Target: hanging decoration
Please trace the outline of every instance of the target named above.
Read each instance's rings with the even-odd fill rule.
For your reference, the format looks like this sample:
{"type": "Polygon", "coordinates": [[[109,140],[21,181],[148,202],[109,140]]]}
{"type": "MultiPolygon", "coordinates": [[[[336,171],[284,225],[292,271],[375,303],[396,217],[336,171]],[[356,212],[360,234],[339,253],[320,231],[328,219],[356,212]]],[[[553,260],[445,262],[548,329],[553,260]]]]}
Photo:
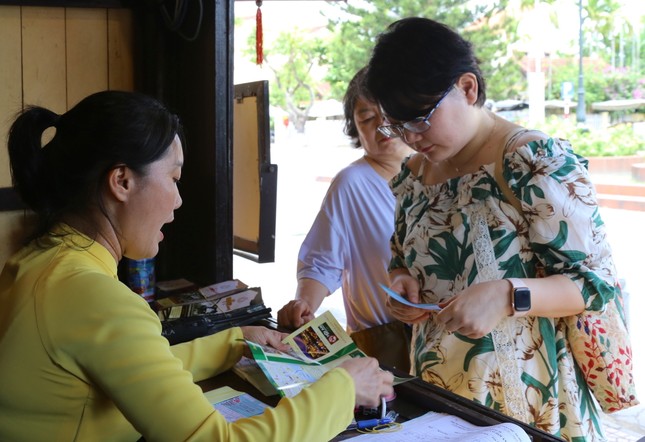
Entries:
{"type": "Polygon", "coordinates": [[[262,17],[261,7],[262,5],[262,0],[256,0],[257,9],[256,16],[256,65],[262,65],[263,61],[263,40],[262,17]]]}

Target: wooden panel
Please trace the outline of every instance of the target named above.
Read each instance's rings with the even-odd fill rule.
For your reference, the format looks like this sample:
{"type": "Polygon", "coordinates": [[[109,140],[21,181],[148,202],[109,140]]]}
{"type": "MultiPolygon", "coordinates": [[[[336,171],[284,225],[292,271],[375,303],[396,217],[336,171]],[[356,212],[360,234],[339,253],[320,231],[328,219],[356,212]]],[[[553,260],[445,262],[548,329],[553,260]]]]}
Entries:
{"type": "Polygon", "coordinates": [[[133,0],[0,0],[0,4],[30,6],[64,7],[101,7],[105,8],[116,7],[129,7],[133,0]]]}
{"type": "Polygon", "coordinates": [[[66,95],[65,29],[65,10],[61,8],[31,7],[22,7],[23,72],[23,102],[27,105],[37,105],[46,107],[57,113],[63,113],[67,110],[66,95]]]}
{"type": "Polygon", "coordinates": [[[5,143],[12,118],[22,107],[21,58],[20,8],[13,6],[0,6],[0,58],[2,65],[0,72],[0,176],[0,188],[10,186],[11,182],[7,151],[5,143]]]}
{"type": "Polygon", "coordinates": [[[65,17],[66,33],[67,104],[68,109],[72,107],[83,98],[91,94],[108,88],[107,25],[107,9],[67,8],[65,17]]]}
{"type": "Polygon", "coordinates": [[[268,80],[234,85],[233,166],[233,223],[234,247],[237,253],[261,263],[274,261],[275,253],[276,200],[277,182],[277,165],[270,164],[269,105],[268,80]]]}
{"type": "Polygon", "coordinates": [[[108,86],[110,90],[121,90],[134,91],[134,63],[133,20],[132,11],[128,9],[108,9],[108,86]]]}
{"type": "MultiPolygon", "coordinates": [[[[58,113],[63,113],[80,99],[93,92],[110,88],[126,90],[133,90],[134,79],[133,44],[133,20],[131,11],[126,9],[109,10],[103,9],[71,8],[51,7],[55,2],[42,2],[50,7],[19,6],[0,6],[0,188],[10,187],[11,183],[5,142],[7,133],[14,116],[25,104],[44,106],[58,113]]],[[[3,189],[0,193],[0,269],[9,256],[19,248],[28,231],[32,218],[25,219],[23,210],[14,210],[21,206],[10,189],[3,189]]]]}
{"type": "Polygon", "coordinates": [[[259,242],[260,198],[260,179],[258,171],[260,162],[258,144],[258,126],[257,97],[251,96],[246,98],[236,97],[234,108],[234,126],[233,137],[234,141],[233,166],[233,229],[234,237],[239,237],[255,243],[259,242]]]}

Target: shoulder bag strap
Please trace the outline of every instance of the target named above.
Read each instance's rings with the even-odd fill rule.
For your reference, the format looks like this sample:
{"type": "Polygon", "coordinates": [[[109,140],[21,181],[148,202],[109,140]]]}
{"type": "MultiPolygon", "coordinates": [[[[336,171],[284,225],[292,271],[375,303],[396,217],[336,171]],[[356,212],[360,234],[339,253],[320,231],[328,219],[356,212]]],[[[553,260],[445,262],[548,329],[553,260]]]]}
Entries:
{"type": "Polygon", "coordinates": [[[518,138],[527,132],[530,132],[526,128],[512,133],[507,142],[501,145],[497,160],[495,164],[495,172],[494,170],[495,179],[504,196],[511,205],[521,214],[523,214],[522,207],[519,199],[514,194],[503,176],[503,169],[504,157],[507,150],[512,147],[518,138]]]}

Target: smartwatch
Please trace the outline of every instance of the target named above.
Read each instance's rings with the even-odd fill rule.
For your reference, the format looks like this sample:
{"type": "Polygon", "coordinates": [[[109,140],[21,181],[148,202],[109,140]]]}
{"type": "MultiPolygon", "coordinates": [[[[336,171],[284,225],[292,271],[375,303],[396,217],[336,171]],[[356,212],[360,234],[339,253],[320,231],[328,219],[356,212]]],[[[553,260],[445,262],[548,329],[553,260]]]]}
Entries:
{"type": "Polygon", "coordinates": [[[531,306],[531,294],[530,290],[520,279],[516,278],[508,278],[507,280],[511,283],[512,287],[510,301],[511,299],[512,313],[508,316],[514,316],[516,312],[522,312],[530,310],[531,306]]]}

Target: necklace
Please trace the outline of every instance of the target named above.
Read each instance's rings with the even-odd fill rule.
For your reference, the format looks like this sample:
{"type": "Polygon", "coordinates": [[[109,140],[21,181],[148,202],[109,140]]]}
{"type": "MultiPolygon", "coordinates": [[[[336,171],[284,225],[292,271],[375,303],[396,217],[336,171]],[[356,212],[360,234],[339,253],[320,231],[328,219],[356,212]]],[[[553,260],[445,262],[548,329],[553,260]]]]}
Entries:
{"type": "Polygon", "coordinates": [[[494,123],[486,139],[479,149],[475,150],[462,164],[461,166],[456,166],[458,165],[453,164],[450,158],[446,159],[446,162],[458,173],[462,172],[460,168],[464,166],[469,164],[471,159],[483,148],[488,145],[495,130],[497,125],[497,119],[495,115],[493,115],[493,119],[494,123]]]}

